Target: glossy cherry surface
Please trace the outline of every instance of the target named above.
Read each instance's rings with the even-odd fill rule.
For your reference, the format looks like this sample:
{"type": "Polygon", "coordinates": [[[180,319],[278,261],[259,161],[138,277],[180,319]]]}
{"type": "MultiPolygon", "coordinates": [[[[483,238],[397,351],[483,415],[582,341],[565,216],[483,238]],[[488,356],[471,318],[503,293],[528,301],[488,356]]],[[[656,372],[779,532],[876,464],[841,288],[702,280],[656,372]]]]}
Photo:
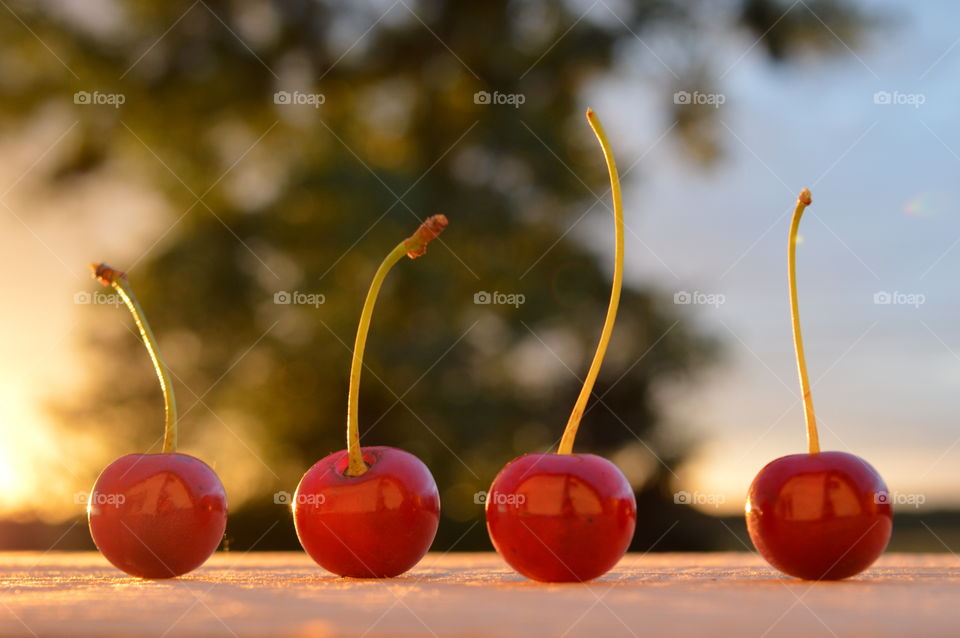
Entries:
{"type": "Polygon", "coordinates": [[[763,468],[750,486],[746,509],[748,530],[755,547],[770,564],[787,574],[807,580],[836,580],[856,575],[870,566],[886,548],[892,532],[892,514],[885,483],[873,467],[859,457],[845,452],[820,452],[813,454],[795,454],[776,459],[763,468]]]}
{"type": "Polygon", "coordinates": [[[215,472],[202,461],[192,456],[176,453],[132,454],[121,457],[106,468],[96,481],[88,500],[88,518],[91,535],[99,550],[113,565],[129,574],[144,578],[171,578],[189,572],[203,564],[217,548],[223,536],[227,518],[227,507],[224,489],[215,472]]]}
{"type": "Polygon", "coordinates": [[[300,481],[293,503],[294,520],[299,540],[306,551],[320,566],[338,575],[353,577],[391,577],[403,573],[418,563],[432,545],[439,524],[440,502],[436,484],[427,467],[415,456],[400,449],[383,446],[362,447],[363,458],[369,469],[360,476],[346,476],[349,461],[346,449],[329,455],[310,468],[300,481]]]}
{"type": "Polygon", "coordinates": [[[636,503],[631,487],[622,473],[613,463],[601,457],[588,454],[527,454],[511,461],[496,477],[487,495],[486,518],[489,535],[497,551],[518,572],[531,579],[547,582],[587,581],[603,575],[621,559],[632,539],[636,522],[636,503]]]}

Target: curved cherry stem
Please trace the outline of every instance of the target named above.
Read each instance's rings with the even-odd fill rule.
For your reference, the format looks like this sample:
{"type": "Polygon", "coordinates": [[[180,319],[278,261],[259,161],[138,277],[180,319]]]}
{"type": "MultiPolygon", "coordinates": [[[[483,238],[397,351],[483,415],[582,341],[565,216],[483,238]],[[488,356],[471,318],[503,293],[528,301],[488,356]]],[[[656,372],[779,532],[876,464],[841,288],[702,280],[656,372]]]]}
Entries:
{"type": "Polygon", "coordinates": [[[95,277],[103,284],[114,288],[124,301],[131,313],[138,328],[144,344],[149,354],[159,380],[164,399],[165,409],[165,423],[162,453],[174,453],[177,448],[177,411],[174,391],[168,368],[160,357],[157,341],[130,286],[125,273],[102,263],[90,265],[95,277]]]}
{"type": "Polygon", "coordinates": [[[813,202],[810,191],[805,188],[799,194],[793,216],[789,233],[788,254],[788,275],[793,336],[804,407],[809,453],[814,455],[820,451],[819,439],[804,351],[800,322],[796,275],[796,248],[799,225],[805,208],[813,202]]]}
{"type": "Polygon", "coordinates": [[[558,448],[558,454],[572,454],[575,438],[589,398],[591,394],[610,340],[617,314],[622,286],[624,254],[624,228],[621,189],[615,160],[606,135],[602,126],[592,109],[588,109],[586,115],[587,119],[601,146],[609,173],[614,211],[615,229],[615,265],[611,296],[599,343],[590,368],[567,424],[558,448]]]}
{"type": "Polygon", "coordinates": [[[374,308],[383,282],[390,269],[405,256],[415,259],[425,254],[427,244],[441,233],[448,223],[447,218],[443,215],[434,215],[426,220],[413,235],[394,247],[377,269],[367,294],[361,314],[353,351],[349,383],[347,433],[347,447],[349,462],[346,472],[347,476],[359,476],[365,473],[368,468],[362,457],[359,429],[359,388],[363,363],[363,357],[374,308]]]}

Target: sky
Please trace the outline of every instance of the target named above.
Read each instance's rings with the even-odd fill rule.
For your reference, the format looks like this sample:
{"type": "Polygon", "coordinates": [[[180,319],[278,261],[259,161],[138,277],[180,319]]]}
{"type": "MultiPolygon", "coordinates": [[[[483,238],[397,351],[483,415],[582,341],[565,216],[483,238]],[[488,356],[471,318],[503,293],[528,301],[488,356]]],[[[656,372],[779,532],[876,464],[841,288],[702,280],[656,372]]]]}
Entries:
{"type": "Polygon", "coordinates": [[[786,253],[790,214],[800,188],[810,187],[814,199],[801,224],[798,263],[800,309],[822,447],[856,453],[875,466],[903,505],[931,508],[959,505],[960,430],[956,416],[960,377],[960,333],[956,276],[960,263],[960,132],[956,117],[960,94],[960,13],[955,2],[866,3],[884,20],[856,50],[845,46],[829,59],[805,59],[791,66],[774,67],[748,37],[720,46],[713,68],[722,79],[714,89],[726,98],[717,108],[725,159],[710,171],[691,170],[665,132],[672,122],[628,69],[599,84],[594,105],[610,113],[608,129],[625,131],[626,166],[641,157],[626,193],[629,279],[701,302],[676,306],[681,315],[724,342],[725,360],[697,383],[661,397],[675,427],[697,431],[698,451],[686,466],[674,469],[679,489],[716,496],[706,508],[729,512],[742,509],[746,488],[763,465],[777,457],[807,450],[789,317],[786,253]]]}
{"type": "MultiPolygon", "coordinates": [[[[710,169],[694,169],[671,133],[671,106],[651,83],[671,80],[669,45],[653,35],[624,49],[618,70],[594,86],[584,100],[602,115],[623,169],[635,164],[625,179],[628,282],[657,287],[667,299],[698,301],[673,307],[680,318],[724,342],[722,359],[690,385],[663,388],[660,394],[670,430],[698,444],[693,458],[673,471],[678,489],[702,496],[705,510],[728,513],[742,509],[746,487],[763,465],[777,457],[807,449],[788,314],[785,250],[790,211],[801,187],[810,187],[814,199],[801,228],[798,268],[801,315],[823,447],[854,452],[876,466],[894,494],[922,495],[925,508],[960,506],[956,467],[960,461],[960,436],[954,403],[960,383],[960,331],[954,273],[960,264],[960,129],[954,123],[960,98],[960,11],[953,2],[930,1],[921,3],[871,2],[865,6],[887,18],[854,50],[841,43],[835,56],[805,58],[789,66],[773,66],[751,36],[709,40],[715,87],[685,87],[724,96],[716,112],[724,159],[710,169]]],[[[0,265],[6,273],[5,329],[0,336],[0,511],[25,507],[35,493],[66,501],[72,481],[56,482],[65,493],[50,493],[49,472],[70,477],[72,456],[100,459],[104,451],[81,432],[56,431],[45,405],[51,397],[83,388],[80,324],[87,307],[74,301],[76,292],[94,290],[85,268],[92,255],[109,254],[119,263],[142,255],[165,229],[172,210],[130,167],[117,166],[68,196],[42,188],[43,166],[73,142],[70,113],[39,113],[37,126],[0,139],[0,265]]],[[[602,250],[609,239],[609,219],[600,213],[591,216],[575,232],[602,250]]]]}

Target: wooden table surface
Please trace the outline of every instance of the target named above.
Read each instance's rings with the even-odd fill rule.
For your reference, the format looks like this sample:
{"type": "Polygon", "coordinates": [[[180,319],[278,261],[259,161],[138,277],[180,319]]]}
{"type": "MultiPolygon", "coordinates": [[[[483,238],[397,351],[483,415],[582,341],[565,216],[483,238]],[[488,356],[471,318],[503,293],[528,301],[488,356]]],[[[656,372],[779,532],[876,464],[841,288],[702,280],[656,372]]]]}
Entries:
{"type": "Polygon", "coordinates": [[[203,568],[178,580],[149,582],[128,577],[109,566],[98,553],[0,553],[0,635],[86,637],[154,636],[301,637],[347,636],[570,637],[662,636],[671,638],[721,636],[742,638],[887,636],[944,637],[960,635],[960,559],[950,554],[889,554],[861,577],[838,583],[809,583],[783,578],[750,553],[629,555],[611,574],[588,584],[547,585],[530,582],[513,573],[495,554],[429,554],[413,572],[391,580],[348,580],[330,576],[301,553],[216,554],[203,568]]]}

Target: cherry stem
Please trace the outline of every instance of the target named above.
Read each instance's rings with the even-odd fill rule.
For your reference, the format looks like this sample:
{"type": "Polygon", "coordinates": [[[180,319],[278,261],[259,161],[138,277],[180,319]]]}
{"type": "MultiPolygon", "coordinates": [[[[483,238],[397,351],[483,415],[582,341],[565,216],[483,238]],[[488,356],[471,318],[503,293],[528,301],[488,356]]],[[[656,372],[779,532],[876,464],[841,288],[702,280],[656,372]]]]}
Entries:
{"type": "Polygon", "coordinates": [[[165,408],[165,426],[162,453],[175,453],[177,446],[177,411],[174,391],[168,368],[160,357],[157,341],[130,286],[125,273],[102,263],[90,265],[96,279],[106,286],[112,286],[119,294],[132,314],[155,369],[163,393],[165,408]]]}
{"type": "Polygon", "coordinates": [[[793,215],[789,234],[788,253],[788,275],[793,336],[804,407],[809,453],[814,455],[820,451],[819,439],[803,345],[800,322],[796,275],[796,248],[799,225],[805,208],[812,203],[811,192],[805,187],[799,194],[793,215]]]}
{"type": "Polygon", "coordinates": [[[406,239],[393,248],[377,269],[367,294],[361,314],[353,352],[349,383],[347,433],[347,447],[349,462],[346,472],[347,476],[359,476],[364,474],[368,468],[362,457],[359,429],[359,388],[362,369],[363,365],[362,361],[373,312],[380,289],[385,278],[390,269],[405,256],[415,259],[425,254],[428,243],[439,235],[449,223],[444,215],[434,215],[427,219],[412,236],[406,239]]]}
{"type": "Polygon", "coordinates": [[[590,368],[567,424],[558,448],[558,454],[572,454],[575,438],[589,398],[591,394],[609,343],[616,318],[621,293],[624,263],[624,228],[621,189],[615,160],[606,135],[602,126],[592,109],[587,109],[586,117],[601,146],[609,173],[613,203],[616,236],[615,243],[615,264],[611,296],[599,343],[590,368]]]}

